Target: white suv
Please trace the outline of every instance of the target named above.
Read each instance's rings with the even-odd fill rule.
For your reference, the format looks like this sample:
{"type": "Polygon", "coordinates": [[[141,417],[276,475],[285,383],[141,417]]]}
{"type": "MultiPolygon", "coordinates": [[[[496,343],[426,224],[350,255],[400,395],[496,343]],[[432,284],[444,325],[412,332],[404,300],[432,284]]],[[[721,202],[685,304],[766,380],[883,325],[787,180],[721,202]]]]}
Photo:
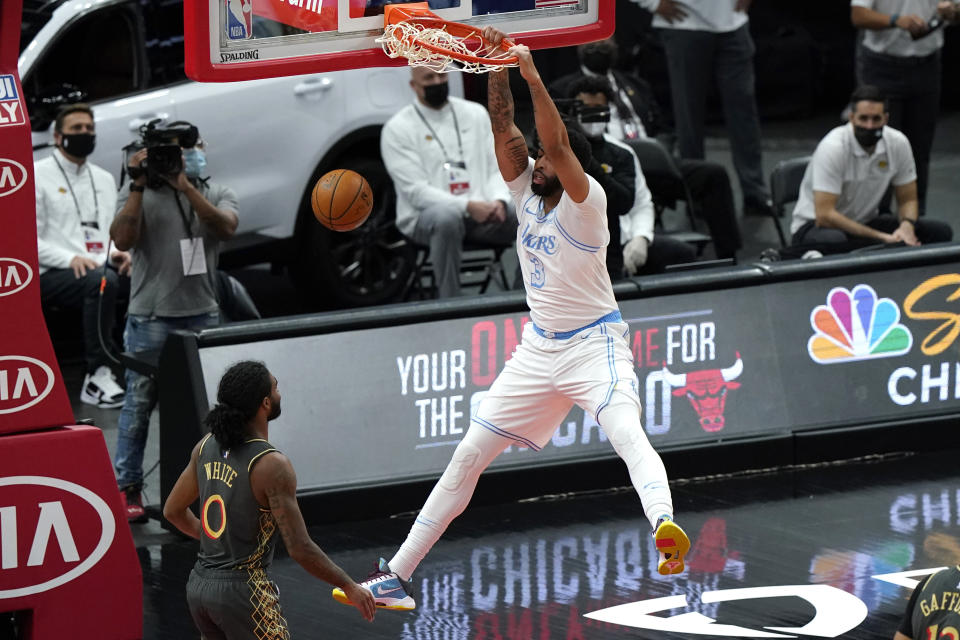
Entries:
{"type": "MultiPolygon", "coordinates": [[[[301,292],[316,308],[376,304],[395,300],[408,281],[414,253],[393,227],[392,186],[379,157],[379,136],[383,122],[413,98],[406,67],[375,68],[230,83],[196,83],[184,77],[183,8],[181,0],[25,0],[19,68],[31,116],[35,157],[45,156],[52,141],[52,120],[57,102],[74,101],[78,89],[95,110],[97,142],[92,161],[120,175],[122,147],[138,138],[139,126],[152,119],[185,120],[197,125],[208,146],[208,169],[215,180],[233,187],[239,195],[241,220],[237,238],[225,248],[221,266],[264,261],[288,266],[301,292]],[[313,220],[308,197],[316,178],[334,168],[354,168],[370,181],[375,197],[375,212],[360,230],[349,233],[330,233],[313,220]]],[[[288,27],[257,18],[253,31],[276,35],[288,27]]],[[[462,81],[456,79],[454,90],[462,95],[462,81]]]]}

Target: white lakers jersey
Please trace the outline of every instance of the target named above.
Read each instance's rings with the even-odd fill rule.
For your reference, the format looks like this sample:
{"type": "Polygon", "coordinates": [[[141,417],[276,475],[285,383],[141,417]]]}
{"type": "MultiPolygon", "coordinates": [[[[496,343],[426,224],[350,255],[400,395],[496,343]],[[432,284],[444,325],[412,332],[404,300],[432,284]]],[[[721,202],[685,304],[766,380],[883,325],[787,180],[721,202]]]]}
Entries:
{"type": "Polygon", "coordinates": [[[532,320],[541,329],[558,332],[568,331],[588,325],[618,308],[605,262],[609,233],[606,214],[606,196],[601,186],[589,175],[589,192],[583,203],[576,203],[564,191],[557,206],[551,211],[545,212],[542,198],[532,193],[531,182],[534,161],[530,158],[527,170],[508,185],[515,202],[518,219],[517,249],[532,320]]]}

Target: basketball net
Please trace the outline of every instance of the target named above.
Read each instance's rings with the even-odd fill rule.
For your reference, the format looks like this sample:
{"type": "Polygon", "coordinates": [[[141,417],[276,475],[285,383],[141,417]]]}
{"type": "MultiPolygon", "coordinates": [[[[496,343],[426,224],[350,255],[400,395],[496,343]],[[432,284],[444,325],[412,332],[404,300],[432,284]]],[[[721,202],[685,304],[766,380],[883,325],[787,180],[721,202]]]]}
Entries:
{"type": "Polygon", "coordinates": [[[517,57],[509,54],[506,50],[514,44],[506,39],[497,47],[483,38],[479,29],[463,24],[444,20],[429,12],[425,3],[398,5],[386,5],[384,33],[377,41],[390,58],[405,57],[410,66],[424,67],[439,73],[458,70],[473,73],[485,73],[519,65],[517,57]]]}

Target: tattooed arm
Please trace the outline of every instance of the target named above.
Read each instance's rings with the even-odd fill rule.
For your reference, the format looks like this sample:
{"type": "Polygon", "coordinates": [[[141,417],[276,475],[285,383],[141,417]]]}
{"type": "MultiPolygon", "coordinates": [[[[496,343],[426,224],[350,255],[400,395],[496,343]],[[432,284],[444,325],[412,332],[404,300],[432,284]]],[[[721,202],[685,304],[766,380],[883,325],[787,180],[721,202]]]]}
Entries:
{"type": "Polygon", "coordinates": [[[309,535],[296,499],[296,474],[288,458],[276,451],[262,457],[252,470],[250,480],[254,495],[262,505],[267,502],[290,556],[310,574],[342,589],[353,604],[367,620],[373,620],[375,609],[372,593],[360,587],[313,542],[309,535]]]}
{"type": "MultiPolygon", "coordinates": [[[[488,73],[488,109],[491,120],[497,161],[504,180],[510,183],[528,169],[529,155],[525,139],[514,121],[514,104],[509,85],[508,70],[488,73]]],[[[485,37],[489,33],[498,33],[487,27],[484,31],[485,37]]]]}
{"type": "MultiPolygon", "coordinates": [[[[589,192],[589,181],[583,168],[570,146],[565,125],[534,64],[529,48],[524,45],[514,45],[509,49],[509,53],[518,57],[520,73],[528,85],[532,100],[536,127],[543,153],[552,165],[563,188],[574,202],[584,202],[589,192]]],[[[493,44],[499,44],[504,37],[503,33],[487,26],[482,34],[493,44]]],[[[493,79],[491,78],[490,95],[494,90],[493,79]]],[[[512,120],[512,99],[510,105],[510,114],[512,120]]],[[[494,124],[495,137],[497,125],[494,124]]],[[[491,119],[494,117],[491,107],[491,119]]]]}

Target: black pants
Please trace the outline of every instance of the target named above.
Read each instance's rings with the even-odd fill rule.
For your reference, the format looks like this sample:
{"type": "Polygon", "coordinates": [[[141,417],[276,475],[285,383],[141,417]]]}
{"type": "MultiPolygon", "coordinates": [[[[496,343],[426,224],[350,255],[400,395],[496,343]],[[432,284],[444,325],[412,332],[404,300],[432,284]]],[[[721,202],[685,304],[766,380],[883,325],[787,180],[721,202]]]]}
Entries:
{"type": "MultiPolygon", "coordinates": [[[[676,162],[693,200],[694,213],[706,222],[714,245],[717,259],[732,258],[742,245],[742,241],[738,224],[730,180],[725,168],[718,163],[703,160],[681,159],[676,162]]],[[[648,185],[655,202],[664,202],[673,198],[661,195],[674,193],[675,189],[669,184],[661,184],[657,175],[646,176],[648,185]]]]}
{"type": "Polygon", "coordinates": [[[99,289],[104,272],[104,266],[94,270],[88,270],[85,276],[76,278],[72,269],[49,269],[40,276],[41,298],[43,305],[56,306],[73,309],[82,309],[82,316],[87,372],[91,373],[102,365],[110,365],[101,345],[100,334],[108,345],[111,341],[115,320],[115,314],[119,277],[116,271],[110,268],[106,269],[106,285],[103,292],[101,305],[99,289]],[[100,322],[98,334],[98,306],[100,322]]]}
{"type": "Polygon", "coordinates": [[[656,234],[653,243],[649,245],[647,260],[643,268],[639,270],[639,275],[662,273],[668,265],[683,264],[693,262],[697,260],[696,248],[688,243],[677,240],[665,234],[656,234]]]}
{"type": "Polygon", "coordinates": [[[912,148],[917,170],[917,186],[920,216],[925,214],[931,148],[933,143],[941,96],[941,57],[939,52],[923,57],[902,57],[885,55],[874,52],[860,45],[857,52],[857,71],[859,83],[879,86],[887,98],[890,116],[889,125],[901,131],[907,136],[912,148]]]}
{"type": "MultiPolygon", "coordinates": [[[[881,244],[878,240],[850,235],[837,229],[817,227],[814,221],[808,221],[794,233],[792,240],[793,246],[807,246],[825,253],[843,253],[867,246],[881,244]]],[[[917,220],[915,227],[915,234],[922,245],[939,242],[948,242],[952,240],[952,230],[948,224],[935,220],[925,218],[917,220]]],[[[880,215],[864,223],[867,226],[885,233],[893,233],[900,225],[899,217],[892,215],[880,215]]]]}

